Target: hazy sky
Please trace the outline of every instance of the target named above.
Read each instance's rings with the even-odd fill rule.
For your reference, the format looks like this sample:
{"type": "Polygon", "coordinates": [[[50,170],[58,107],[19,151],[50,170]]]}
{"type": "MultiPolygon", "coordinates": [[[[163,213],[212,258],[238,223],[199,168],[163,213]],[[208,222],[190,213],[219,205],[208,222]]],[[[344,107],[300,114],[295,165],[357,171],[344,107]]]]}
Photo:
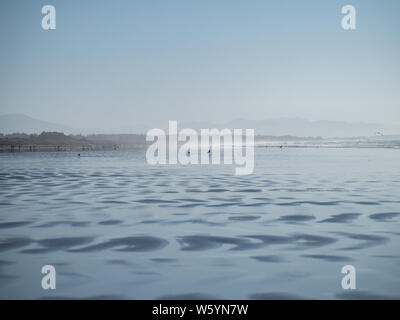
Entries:
{"type": "Polygon", "coordinates": [[[93,127],[112,128],[143,123],[156,126],[169,120],[223,122],[237,118],[264,119],[279,117],[300,117],[312,120],[322,119],[373,122],[400,123],[400,1],[396,0],[290,0],[157,0],[116,0],[110,1],[76,0],[0,0],[0,114],[23,113],[36,118],[77,127],[93,127]],[[353,4],[357,10],[357,31],[346,31],[341,28],[341,7],[347,4],[353,4]],[[57,30],[44,31],[41,27],[41,7],[48,4],[55,5],[57,12],[57,30]]]}

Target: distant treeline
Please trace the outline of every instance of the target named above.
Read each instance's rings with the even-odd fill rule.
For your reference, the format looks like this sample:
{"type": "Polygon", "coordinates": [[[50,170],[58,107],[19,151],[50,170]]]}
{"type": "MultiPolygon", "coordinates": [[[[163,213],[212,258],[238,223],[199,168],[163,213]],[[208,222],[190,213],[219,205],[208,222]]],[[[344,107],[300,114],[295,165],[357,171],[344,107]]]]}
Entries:
{"type": "Polygon", "coordinates": [[[142,148],[146,147],[145,135],[137,134],[114,134],[110,135],[104,134],[97,134],[84,136],[82,135],[65,135],[64,133],[54,132],[43,132],[40,134],[18,134],[20,133],[6,135],[0,134],[0,152],[27,152],[50,151],[90,151],[113,150],[126,150],[142,148]]]}
{"type": "MultiPolygon", "coordinates": [[[[30,134],[18,133],[5,135],[0,133],[0,152],[34,152],[45,151],[50,152],[73,151],[90,151],[113,150],[130,150],[146,148],[151,142],[146,142],[146,136],[143,134],[103,134],[79,135],[68,135],[58,132],[43,132],[40,134],[30,134]]],[[[319,140],[323,138],[319,137],[308,137],[306,138],[290,136],[256,136],[255,141],[285,141],[308,140],[319,140]]]]}

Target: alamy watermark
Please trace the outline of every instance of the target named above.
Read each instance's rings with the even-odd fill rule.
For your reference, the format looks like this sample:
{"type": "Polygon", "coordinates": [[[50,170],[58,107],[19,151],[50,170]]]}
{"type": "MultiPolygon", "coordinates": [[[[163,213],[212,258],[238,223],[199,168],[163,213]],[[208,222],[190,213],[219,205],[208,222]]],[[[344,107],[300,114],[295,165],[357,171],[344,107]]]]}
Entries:
{"type": "Polygon", "coordinates": [[[356,288],[356,270],[354,266],[350,265],[346,265],[342,267],[341,273],[346,275],[342,278],[341,286],[342,285],[343,290],[350,290],[348,289],[355,290],[356,288]]]}
{"type": "Polygon", "coordinates": [[[342,7],[342,11],[340,12],[345,15],[342,19],[341,21],[341,25],[344,30],[356,30],[356,9],[354,6],[350,5],[346,5],[342,7]]]}
{"type": "Polygon", "coordinates": [[[42,288],[45,290],[55,290],[56,288],[56,271],[54,266],[52,265],[44,265],[41,270],[41,273],[45,275],[46,276],[43,276],[41,283],[42,288]]]}
{"type": "MultiPolygon", "coordinates": [[[[356,8],[352,5],[346,5],[342,7],[341,12],[344,16],[341,20],[341,25],[344,30],[356,30],[356,8]]],[[[56,30],[56,8],[52,5],[46,5],[42,7],[41,13],[46,15],[42,17],[41,25],[44,30],[56,30]]]]}
{"type": "Polygon", "coordinates": [[[43,5],[41,12],[46,15],[44,16],[43,17],[41,23],[43,29],[46,30],[55,30],[56,28],[56,10],[54,6],[52,5],[45,5],[44,7],[43,5]]]}
{"type": "Polygon", "coordinates": [[[189,128],[183,129],[178,132],[178,128],[177,121],[169,121],[168,135],[163,129],[151,129],[146,136],[146,141],[153,142],[148,148],[146,154],[146,160],[151,165],[158,165],[175,164],[179,163],[183,165],[214,164],[235,164],[238,166],[235,170],[235,175],[245,175],[253,173],[254,167],[254,129],[246,129],[243,136],[243,129],[201,129],[199,134],[196,130],[189,128]],[[223,158],[220,154],[223,153],[223,158]]]}

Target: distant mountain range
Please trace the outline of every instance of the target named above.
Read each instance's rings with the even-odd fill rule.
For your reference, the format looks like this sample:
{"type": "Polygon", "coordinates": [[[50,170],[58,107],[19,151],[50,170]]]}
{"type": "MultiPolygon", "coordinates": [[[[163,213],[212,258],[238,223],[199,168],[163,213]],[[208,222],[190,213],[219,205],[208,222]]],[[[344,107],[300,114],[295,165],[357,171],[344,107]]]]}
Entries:
{"type": "MultiPolygon", "coordinates": [[[[226,128],[234,129],[235,128],[241,129],[251,128],[255,129],[256,135],[280,136],[287,135],[305,137],[353,137],[400,134],[400,125],[395,125],[364,123],[353,123],[341,121],[311,121],[299,118],[276,118],[278,119],[260,120],[252,120],[238,119],[220,124],[214,124],[206,122],[178,122],[179,128],[192,128],[198,130],[205,128],[215,128],[219,129],[226,128]]],[[[34,133],[39,134],[44,131],[49,132],[62,132],[66,134],[113,133],[145,133],[150,127],[140,126],[140,129],[121,128],[121,130],[115,129],[107,131],[106,129],[82,129],[72,128],[61,124],[57,124],[32,118],[22,114],[8,114],[6,115],[0,115],[0,133],[4,134],[19,133],[25,133],[29,134],[34,133]]],[[[168,130],[168,119],[165,122],[164,130],[168,130]]]]}
{"type": "Polygon", "coordinates": [[[247,120],[239,119],[229,122],[226,126],[235,128],[237,127],[254,128],[256,133],[260,135],[271,135],[278,136],[287,135],[307,137],[313,137],[320,136],[325,138],[330,137],[355,137],[362,136],[387,135],[400,134],[400,125],[388,125],[368,123],[353,123],[342,121],[330,121],[326,120],[316,121],[311,121],[299,118],[277,118],[279,119],[261,120],[247,120]]]}
{"type": "MultiPolygon", "coordinates": [[[[198,122],[178,123],[179,128],[192,128],[198,130],[202,128],[215,128],[219,129],[228,128],[232,129],[235,128],[241,129],[250,128],[254,129],[256,135],[271,136],[286,136],[309,137],[316,137],[331,138],[336,137],[340,138],[349,137],[366,137],[384,135],[395,135],[400,134],[400,125],[375,124],[371,123],[354,123],[342,121],[330,121],[326,120],[316,121],[311,121],[300,118],[277,118],[266,120],[254,120],[238,119],[220,124],[212,124],[205,122],[198,122]]],[[[167,130],[167,123],[163,129],[167,130]]]]}

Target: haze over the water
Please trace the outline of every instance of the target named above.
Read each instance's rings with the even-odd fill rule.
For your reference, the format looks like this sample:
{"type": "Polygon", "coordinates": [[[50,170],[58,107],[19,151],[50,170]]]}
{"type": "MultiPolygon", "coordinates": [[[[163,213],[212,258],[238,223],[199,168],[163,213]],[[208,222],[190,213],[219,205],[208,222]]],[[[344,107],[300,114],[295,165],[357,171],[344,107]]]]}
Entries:
{"type": "Polygon", "coordinates": [[[165,126],[170,118],[181,122],[204,121],[210,123],[226,123],[234,119],[266,119],[282,117],[374,123],[400,124],[400,40],[399,1],[350,1],[357,8],[357,30],[347,32],[341,28],[341,9],[347,1],[235,1],[222,0],[186,1],[67,1],[51,0],[57,11],[57,30],[45,31],[41,28],[41,8],[45,3],[38,1],[16,1],[2,0],[0,4],[0,114],[21,113],[42,120],[79,128],[100,128],[104,130],[130,127],[165,126]]]}

